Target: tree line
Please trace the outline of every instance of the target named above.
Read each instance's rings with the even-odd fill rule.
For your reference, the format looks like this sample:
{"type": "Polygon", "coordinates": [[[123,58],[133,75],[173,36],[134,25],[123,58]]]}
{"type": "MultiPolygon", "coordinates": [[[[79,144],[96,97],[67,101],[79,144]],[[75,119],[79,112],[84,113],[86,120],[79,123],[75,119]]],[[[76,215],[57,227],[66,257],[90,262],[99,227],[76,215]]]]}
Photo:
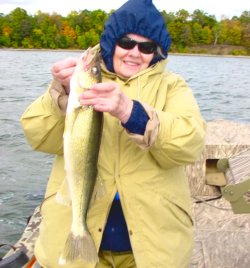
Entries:
{"type": "MultiPolygon", "coordinates": [[[[21,8],[17,8],[6,15],[0,13],[0,47],[15,48],[27,48],[31,49],[35,48],[52,49],[85,49],[98,43],[103,29],[104,23],[112,12],[108,13],[99,9],[94,11],[84,10],[78,12],[74,11],[70,12],[66,17],[56,13],[50,14],[39,11],[34,15],[28,15],[27,11],[21,8]]],[[[230,45],[243,47],[245,51],[238,51],[238,54],[250,54],[250,11],[243,11],[240,17],[235,16],[230,19],[222,17],[221,21],[217,21],[214,15],[210,15],[201,10],[197,9],[191,14],[187,11],[182,9],[177,12],[169,12],[163,11],[161,12],[164,18],[172,39],[171,52],[187,52],[189,47],[206,45],[210,46],[221,45],[230,45]]]]}

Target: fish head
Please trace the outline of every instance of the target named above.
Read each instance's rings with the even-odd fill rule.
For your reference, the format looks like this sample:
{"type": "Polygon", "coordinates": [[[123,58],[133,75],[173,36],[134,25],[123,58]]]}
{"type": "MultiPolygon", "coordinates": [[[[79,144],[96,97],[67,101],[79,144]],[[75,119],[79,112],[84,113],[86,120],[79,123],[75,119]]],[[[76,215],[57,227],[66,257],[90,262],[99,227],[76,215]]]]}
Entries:
{"type": "Polygon", "coordinates": [[[100,60],[101,62],[100,52],[95,49],[91,48],[88,48],[82,55],[79,64],[79,68],[78,83],[81,88],[85,90],[86,90],[92,86],[93,84],[101,82],[101,75],[100,60]]]}

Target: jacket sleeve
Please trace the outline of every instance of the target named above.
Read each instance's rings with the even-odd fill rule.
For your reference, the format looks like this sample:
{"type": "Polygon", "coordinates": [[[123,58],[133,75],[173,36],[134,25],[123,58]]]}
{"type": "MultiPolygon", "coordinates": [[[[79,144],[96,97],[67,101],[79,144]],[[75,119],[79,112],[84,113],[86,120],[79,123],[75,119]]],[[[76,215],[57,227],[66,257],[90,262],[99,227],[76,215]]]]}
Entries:
{"type": "Polygon", "coordinates": [[[21,118],[21,123],[27,140],[33,149],[39,151],[52,154],[63,154],[63,136],[65,116],[65,108],[61,109],[61,105],[65,107],[65,95],[62,88],[53,81],[48,90],[41,96],[37,99],[28,107],[24,113],[21,118]]]}
{"type": "Polygon", "coordinates": [[[141,148],[149,150],[151,154],[158,164],[163,168],[169,168],[180,165],[185,165],[193,163],[198,157],[204,148],[206,124],[200,113],[199,108],[191,90],[186,83],[180,76],[174,75],[174,78],[171,83],[167,85],[165,97],[161,93],[157,100],[156,108],[151,107],[147,104],[143,104],[145,109],[149,116],[149,118],[144,135],[128,134],[141,148]]]}

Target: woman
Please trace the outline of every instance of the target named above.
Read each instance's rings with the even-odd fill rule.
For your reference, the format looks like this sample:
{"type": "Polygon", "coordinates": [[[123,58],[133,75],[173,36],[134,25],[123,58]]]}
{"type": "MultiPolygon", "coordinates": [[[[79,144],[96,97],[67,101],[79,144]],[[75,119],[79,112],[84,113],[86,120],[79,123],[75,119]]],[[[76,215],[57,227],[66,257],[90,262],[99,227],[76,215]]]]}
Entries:
{"type": "MultiPolygon", "coordinates": [[[[100,42],[100,49],[102,56],[102,83],[96,84],[89,90],[80,96],[81,105],[91,105],[98,111],[104,112],[104,126],[98,164],[98,177],[96,188],[97,193],[92,196],[91,204],[88,211],[87,223],[99,253],[99,260],[97,264],[77,262],[63,267],[72,268],[103,268],[108,267],[127,268],[166,267],[175,268],[188,267],[192,251],[193,236],[192,231],[191,204],[188,183],[184,173],[184,166],[194,162],[201,152],[204,145],[205,125],[191,90],[180,76],[165,71],[167,53],[170,46],[170,38],[163,17],[150,0],[130,0],[112,14],[106,23],[100,42]],[[104,189],[103,195],[98,194],[98,189],[104,189]]],[[[64,118],[69,90],[69,81],[78,59],[67,59],[52,66],[54,80],[46,93],[31,104],[22,117],[22,123],[28,141],[35,150],[51,153],[56,155],[41,211],[42,219],[39,236],[35,249],[36,258],[43,268],[57,268],[59,255],[63,248],[71,223],[71,208],[60,205],[55,200],[55,195],[64,180],[63,140],[64,118]]]]}

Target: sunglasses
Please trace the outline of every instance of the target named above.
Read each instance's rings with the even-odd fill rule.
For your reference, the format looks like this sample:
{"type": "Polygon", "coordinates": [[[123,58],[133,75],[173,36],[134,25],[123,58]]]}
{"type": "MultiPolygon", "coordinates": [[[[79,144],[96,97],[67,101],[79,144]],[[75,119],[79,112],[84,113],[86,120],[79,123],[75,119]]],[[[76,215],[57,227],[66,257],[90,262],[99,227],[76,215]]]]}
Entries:
{"type": "Polygon", "coordinates": [[[157,46],[156,43],[152,42],[138,42],[130,38],[125,36],[125,37],[120,38],[117,43],[118,46],[124,49],[128,50],[133,49],[137,44],[138,46],[139,51],[145,54],[149,54],[153,53],[157,50],[157,46]]]}

